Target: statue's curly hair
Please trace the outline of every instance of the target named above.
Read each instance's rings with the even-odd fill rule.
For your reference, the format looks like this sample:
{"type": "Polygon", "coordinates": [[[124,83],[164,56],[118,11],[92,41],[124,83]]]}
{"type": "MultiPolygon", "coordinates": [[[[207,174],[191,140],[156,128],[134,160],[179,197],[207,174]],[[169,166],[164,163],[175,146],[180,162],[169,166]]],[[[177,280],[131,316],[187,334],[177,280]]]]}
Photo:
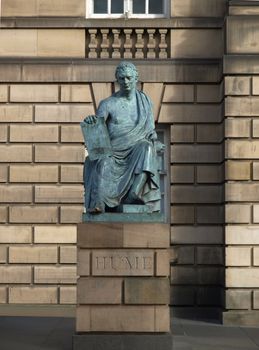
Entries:
{"type": "Polygon", "coordinates": [[[139,76],[136,66],[132,63],[127,61],[123,61],[121,62],[120,62],[116,69],[115,74],[116,79],[118,80],[118,77],[121,71],[126,70],[124,69],[129,69],[133,71],[135,75],[135,76],[137,80],[139,76]]]}

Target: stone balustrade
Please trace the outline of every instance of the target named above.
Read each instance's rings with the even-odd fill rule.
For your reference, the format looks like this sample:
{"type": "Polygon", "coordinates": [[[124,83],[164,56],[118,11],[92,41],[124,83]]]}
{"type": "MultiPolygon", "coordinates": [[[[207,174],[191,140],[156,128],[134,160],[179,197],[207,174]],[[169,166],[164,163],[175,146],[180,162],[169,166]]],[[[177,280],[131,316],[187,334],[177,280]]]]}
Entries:
{"type": "Polygon", "coordinates": [[[107,58],[122,59],[120,58],[129,59],[135,58],[138,59],[166,59],[170,57],[170,30],[163,28],[155,29],[157,28],[111,28],[113,29],[105,28],[89,28],[86,32],[86,58],[93,59],[99,58],[103,59],[107,58]]]}

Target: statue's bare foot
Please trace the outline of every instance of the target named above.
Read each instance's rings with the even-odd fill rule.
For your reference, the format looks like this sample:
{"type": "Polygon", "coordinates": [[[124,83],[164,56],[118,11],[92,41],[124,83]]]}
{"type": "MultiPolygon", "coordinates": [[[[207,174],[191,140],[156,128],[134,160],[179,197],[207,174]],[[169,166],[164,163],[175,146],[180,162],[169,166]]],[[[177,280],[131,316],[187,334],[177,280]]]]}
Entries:
{"type": "Polygon", "coordinates": [[[93,215],[101,214],[102,213],[102,209],[98,208],[100,207],[94,207],[96,208],[92,208],[88,210],[89,213],[93,215]]]}

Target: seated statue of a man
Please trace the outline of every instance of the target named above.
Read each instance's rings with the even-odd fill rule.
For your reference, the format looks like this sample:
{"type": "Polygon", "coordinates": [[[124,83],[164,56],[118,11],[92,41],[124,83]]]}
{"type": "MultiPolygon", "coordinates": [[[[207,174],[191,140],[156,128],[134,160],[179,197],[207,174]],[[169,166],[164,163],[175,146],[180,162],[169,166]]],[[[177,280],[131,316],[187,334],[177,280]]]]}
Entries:
{"type": "Polygon", "coordinates": [[[112,153],[99,159],[93,160],[87,157],[85,162],[84,171],[85,197],[85,206],[88,213],[93,214],[98,214],[107,211],[113,211],[122,204],[131,204],[146,205],[151,212],[160,210],[160,204],[161,196],[159,186],[159,182],[157,148],[162,146],[157,140],[152,109],[152,104],[148,96],[144,93],[136,89],[136,84],[138,80],[138,73],[136,68],[132,63],[123,61],[118,65],[115,75],[121,89],[109,97],[101,101],[96,113],[96,115],[92,115],[85,118],[84,123],[92,126],[97,123],[97,118],[102,118],[107,127],[112,153]]]}

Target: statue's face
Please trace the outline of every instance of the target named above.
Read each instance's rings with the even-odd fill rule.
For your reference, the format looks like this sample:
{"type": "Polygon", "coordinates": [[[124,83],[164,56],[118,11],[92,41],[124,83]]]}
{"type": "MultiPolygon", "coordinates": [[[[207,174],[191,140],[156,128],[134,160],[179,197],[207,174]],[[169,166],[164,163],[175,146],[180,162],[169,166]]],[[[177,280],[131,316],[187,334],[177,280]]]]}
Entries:
{"type": "Polygon", "coordinates": [[[117,79],[120,86],[121,91],[124,92],[129,92],[135,88],[137,82],[137,78],[135,73],[132,69],[128,68],[121,70],[118,75],[117,79]]]}

